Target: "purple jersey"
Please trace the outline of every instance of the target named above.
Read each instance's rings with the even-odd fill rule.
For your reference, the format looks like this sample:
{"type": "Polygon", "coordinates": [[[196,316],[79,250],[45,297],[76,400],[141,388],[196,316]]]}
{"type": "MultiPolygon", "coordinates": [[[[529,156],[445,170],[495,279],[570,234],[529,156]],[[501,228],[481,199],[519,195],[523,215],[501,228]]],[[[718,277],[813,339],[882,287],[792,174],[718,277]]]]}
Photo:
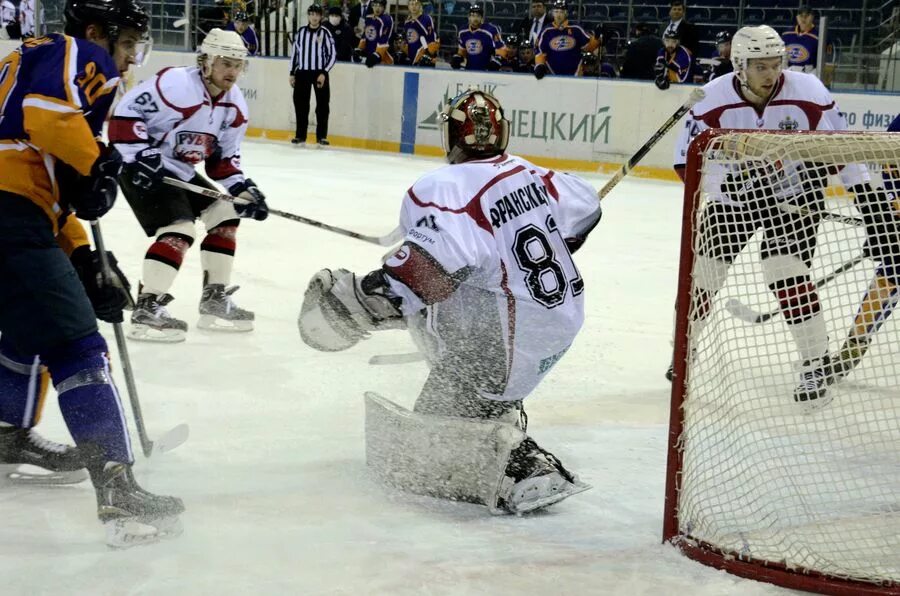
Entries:
{"type": "Polygon", "coordinates": [[[365,51],[366,55],[375,53],[378,48],[389,48],[391,35],[393,31],[393,21],[390,15],[384,13],[380,17],[376,17],[373,13],[366,17],[364,31],[365,51]]]}
{"type": "Polygon", "coordinates": [[[657,63],[662,62],[666,65],[667,75],[670,82],[682,83],[686,81],[690,73],[692,62],[691,54],[684,46],[678,46],[672,54],[668,55],[665,48],[660,49],[657,58],[657,63]]]}
{"type": "Polygon", "coordinates": [[[592,50],[596,43],[595,37],[588,35],[580,26],[564,23],[562,27],[552,27],[543,31],[539,39],[536,55],[536,63],[546,63],[549,67],[551,72],[558,75],[575,75],[580,65],[582,52],[592,50]]]}
{"type": "Polygon", "coordinates": [[[481,26],[481,28],[489,32],[493,38],[493,46],[496,54],[502,54],[506,46],[505,42],[503,41],[500,27],[492,23],[484,22],[481,26]]]}
{"type": "Polygon", "coordinates": [[[408,56],[414,64],[423,52],[424,54],[429,45],[435,43],[437,39],[435,28],[431,16],[423,14],[416,19],[407,20],[402,26],[404,36],[408,45],[408,56]]]}
{"type": "MultiPolygon", "coordinates": [[[[885,166],[882,175],[883,175],[885,190],[893,196],[894,200],[900,199],[900,163],[893,166],[885,166]]],[[[900,114],[898,114],[891,123],[887,129],[888,132],[900,133],[900,114]]]]}
{"type": "Polygon", "coordinates": [[[465,52],[466,60],[465,69],[475,71],[485,71],[494,53],[494,43],[492,34],[486,30],[481,28],[474,30],[468,28],[463,30],[459,34],[459,48],[465,52]]]}
{"type": "Polygon", "coordinates": [[[786,47],[786,51],[788,58],[788,67],[794,67],[806,71],[816,68],[818,48],[818,29],[814,26],[809,32],[803,33],[799,31],[799,27],[795,27],[793,30],[783,33],[782,37],[786,47]]]}
{"type": "MultiPolygon", "coordinates": [[[[259,49],[259,40],[255,30],[251,27],[247,27],[243,33],[239,33],[247,49],[250,56],[255,56],[259,49]]],[[[225,29],[229,31],[233,31],[237,32],[234,22],[232,21],[226,25],[225,29]]]]}

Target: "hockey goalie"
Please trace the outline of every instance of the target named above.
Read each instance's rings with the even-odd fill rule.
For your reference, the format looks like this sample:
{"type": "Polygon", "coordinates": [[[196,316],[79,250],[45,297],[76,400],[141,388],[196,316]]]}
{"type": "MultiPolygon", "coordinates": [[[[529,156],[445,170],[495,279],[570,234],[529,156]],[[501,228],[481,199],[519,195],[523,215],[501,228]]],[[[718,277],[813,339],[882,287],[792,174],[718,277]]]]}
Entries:
{"type": "Polygon", "coordinates": [[[572,258],[602,215],[595,190],[580,178],[544,169],[506,152],[510,128],[498,99],[485,92],[470,90],[451,100],[442,115],[442,142],[450,164],[419,179],[407,192],[402,202],[400,223],[407,236],[397,251],[379,268],[361,276],[342,269],[323,269],[314,275],[307,288],[299,320],[301,337],[309,346],[322,351],[346,350],[376,330],[408,328],[430,365],[430,373],[411,412],[375,394],[367,394],[366,438],[368,466],[387,484],[411,492],[485,505],[494,513],[524,513],[544,508],[591,487],[579,481],[559,460],[528,436],[522,403],[570,347],[584,320],[584,284],[572,258]]]}

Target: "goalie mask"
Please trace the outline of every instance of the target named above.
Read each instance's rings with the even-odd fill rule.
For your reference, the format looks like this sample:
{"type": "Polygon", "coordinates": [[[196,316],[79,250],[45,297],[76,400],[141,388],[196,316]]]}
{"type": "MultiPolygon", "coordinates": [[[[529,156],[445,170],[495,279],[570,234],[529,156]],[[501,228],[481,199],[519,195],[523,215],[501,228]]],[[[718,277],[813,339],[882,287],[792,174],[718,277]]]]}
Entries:
{"type": "Polygon", "coordinates": [[[503,154],[507,147],[509,138],[509,122],[504,116],[502,107],[497,99],[489,93],[477,90],[468,90],[451,100],[441,115],[442,146],[450,163],[460,163],[467,160],[503,154]]]}

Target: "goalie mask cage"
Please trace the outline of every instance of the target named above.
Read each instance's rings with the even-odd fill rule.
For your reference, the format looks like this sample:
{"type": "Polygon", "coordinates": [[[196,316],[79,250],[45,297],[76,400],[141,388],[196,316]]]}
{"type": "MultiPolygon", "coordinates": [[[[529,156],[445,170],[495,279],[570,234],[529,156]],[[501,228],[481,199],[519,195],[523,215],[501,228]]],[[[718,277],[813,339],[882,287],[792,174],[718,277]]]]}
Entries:
{"type": "MultiPolygon", "coordinates": [[[[882,187],[882,170],[900,165],[900,134],[871,133],[747,132],[712,130],[700,134],[690,147],[687,166],[676,318],[675,346],[663,539],[693,559],[743,577],[826,594],[900,594],[900,312],[875,333],[865,357],[847,377],[829,387],[832,403],[808,413],[793,400],[802,369],[797,345],[772,292],[767,287],[761,260],[765,231],[757,228],[743,246],[732,247],[735,256],[722,286],[709,302],[705,324],[691,322],[700,315],[692,311],[697,278],[716,274],[699,270],[710,265],[698,255],[715,251],[699,229],[705,210],[717,197],[725,171],[752,171],[753,192],[784,207],[784,181],[794,163],[831,183],[816,200],[805,203],[805,209],[820,207],[845,217],[808,218],[816,244],[810,259],[811,279],[821,281],[847,263],[845,270],[816,289],[829,336],[828,352],[838,353],[876,271],[877,262],[860,258],[866,238],[864,226],[852,221],[860,216],[834,172],[866,168],[875,187],[882,187]],[[737,318],[725,307],[731,300],[759,313],[777,313],[762,323],[737,318]]],[[[792,196],[801,205],[813,192],[792,196]]],[[[782,245],[777,228],[771,246],[782,245]]]]}

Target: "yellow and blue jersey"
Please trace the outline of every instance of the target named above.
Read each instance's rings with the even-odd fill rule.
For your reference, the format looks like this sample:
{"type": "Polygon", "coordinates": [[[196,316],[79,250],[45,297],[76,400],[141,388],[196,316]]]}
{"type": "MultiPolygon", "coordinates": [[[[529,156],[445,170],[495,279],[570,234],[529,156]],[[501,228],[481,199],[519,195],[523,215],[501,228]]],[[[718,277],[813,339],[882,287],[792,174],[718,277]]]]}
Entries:
{"type": "Polygon", "coordinates": [[[60,195],[55,174],[56,160],[62,161],[82,175],[87,175],[100,153],[96,140],[114,99],[120,76],[112,58],[106,50],[88,41],[57,34],[45,37],[29,39],[16,50],[0,61],[0,173],[0,189],[28,198],[40,207],[51,221],[55,232],[59,231],[66,214],[66,204],[60,204],[60,195]]]}

